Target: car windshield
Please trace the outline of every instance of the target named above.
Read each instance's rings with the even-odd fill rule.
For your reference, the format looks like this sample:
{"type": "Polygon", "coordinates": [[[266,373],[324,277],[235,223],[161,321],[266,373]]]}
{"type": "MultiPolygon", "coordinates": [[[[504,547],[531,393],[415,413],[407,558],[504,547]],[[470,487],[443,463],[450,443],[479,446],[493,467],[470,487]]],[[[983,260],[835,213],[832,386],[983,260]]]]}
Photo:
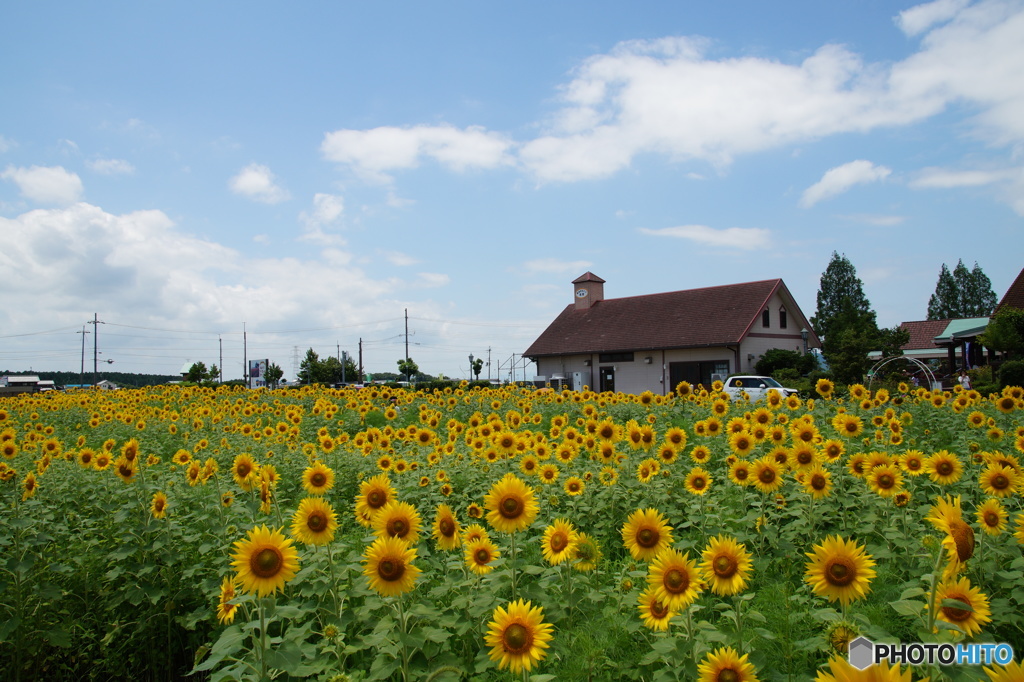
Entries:
{"type": "Polygon", "coordinates": [[[766,387],[773,388],[782,388],[782,385],[777,381],[770,377],[765,377],[761,380],[765,383],[766,387]]]}

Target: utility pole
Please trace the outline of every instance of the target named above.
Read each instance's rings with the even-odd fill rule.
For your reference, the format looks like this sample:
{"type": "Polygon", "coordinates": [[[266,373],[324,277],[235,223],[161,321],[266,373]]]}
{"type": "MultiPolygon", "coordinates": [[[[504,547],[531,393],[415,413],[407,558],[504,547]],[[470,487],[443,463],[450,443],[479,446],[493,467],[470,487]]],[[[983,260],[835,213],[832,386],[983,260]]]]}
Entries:
{"type": "Polygon", "coordinates": [[[405,359],[408,360],[409,358],[409,343],[408,339],[409,335],[408,328],[408,311],[409,310],[405,309],[405,359]]]}
{"type": "Polygon", "coordinates": [[[492,381],[491,380],[491,347],[488,347],[488,358],[487,362],[488,374],[488,382],[492,381]]]}
{"type": "Polygon", "coordinates": [[[81,332],[75,332],[82,334],[82,346],[81,357],[80,380],[80,385],[84,385],[84,368],[85,346],[85,335],[89,333],[86,329],[84,324],[81,332]]]}
{"type": "Polygon", "coordinates": [[[358,379],[359,383],[364,383],[363,368],[363,360],[362,343],[362,339],[360,336],[358,347],[359,364],[358,371],[358,379]]]}
{"type": "Polygon", "coordinates": [[[87,323],[93,324],[94,346],[94,363],[93,380],[94,386],[98,381],[98,324],[102,324],[106,323],[98,320],[98,313],[94,313],[94,320],[87,323]]]}
{"type": "Polygon", "coordinates": [[[243,321],[243,376],[246,388],[251,388],[248,373],[249,371],[247,357],[247,338],[246,323],[243,321]]]}
{"type": "Polygon", "coordinates": [[[218,383],[222,383],[223,365],[223,352],[222,339],[220,335],[218,335],[219,349],[218,381],[218,383]]]}

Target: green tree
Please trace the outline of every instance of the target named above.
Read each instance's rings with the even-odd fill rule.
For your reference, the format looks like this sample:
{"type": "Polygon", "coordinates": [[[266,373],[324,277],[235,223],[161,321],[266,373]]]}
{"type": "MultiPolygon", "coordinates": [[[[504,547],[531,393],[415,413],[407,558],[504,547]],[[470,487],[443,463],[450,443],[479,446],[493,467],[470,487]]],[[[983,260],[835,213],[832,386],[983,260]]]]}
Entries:
{"type": "Polygon", "coordinates": [[[811,322],[819,337],[827,338],[830,334],[843,329],[850,325],[867,325],[877,329],[875,319],[876,315],[864,293],[861,280],[857,277],[855,268],[846,256],[833,251],[832,258],[822,276],[817,297],[817,308],[811,322]]]}
{"type": "Polygon", "coordinates": [[[1018,358],[1024,355],[1024,310],[1007,306],[1000,308],[990,320],[985,332],[978,338],[978,342],[989,349],[1006,353],[1010,357],[1018,358]]]}
{"type": "Polygon", "coordinates": [[[777,370],[788,369],[794,370],[797,376],[804,375],[816,368],[816,362],[813,355],[790,350],[774,348],[766,351],[755,365],[755,370],[759,375],[773,376],[777,370]]]}
{"type": "Polygon", "coordinates": [[[411,382],[413,377],[419,373],[419,366],[410,358],[406,358],[402,360],[397,361],[398,368],[400,373],[406,376],[406,380],[411,382]]]}
{"type": "Polygon", "coordinates": [[[997,304],[997,297],[992,289],[991,282],[976,262],[972,270],[968,270],[960,259],[952,273],[944,263],[941,268],[935,291],[928,302],[928,320],[935,320],[983,317],[990,315],[997,304]]]}
{"type": "Polygon", "coordinates": [[[324,381],[321,365],[318,354],[310,347],[300,365],[297,379],[300,383],[305,384],[320,383],[324,381]]]}
{"type": "Polygon", "coordinates": [[[471,369],[477,381],[479,380],[479,376],[481,372],[484,365],[484,362],[482,358],[478,358],[473,361],[471,369]]]}
{"type": "Polygon", "coordinates": [[[283,371],[281,367],[274,363],[269,363],[265,372],[264,378],[270,388],[277,388],[278,384],[283,376],[283,371]]]}
{"type": "Polygon", "coordinates": [[[220,379],[220,370],[216,364],[212,364],[209,369],[208,376],[211,381],[216,381],[220,379]]]}
{"type": "Polygon", "coordinates": [[[811,321],[818,334],[823,337],[822,351],[836,381],[847,384],[860,382],[870,365],[868,354],[879,347],[881,341],[876,321],[876,315],[863,291],[863,286],[852,263],[843,255],[833,252],[831,260],[821,278],[819,291],[817,295],[817,310],[811,321]]]}
{"type": "Polygon", "coordinates": [[[207,368],[203,362],[195,362],[190,368],[184,380],[195,383],[200,383],[206,380],[211,376],[207,368]]]}

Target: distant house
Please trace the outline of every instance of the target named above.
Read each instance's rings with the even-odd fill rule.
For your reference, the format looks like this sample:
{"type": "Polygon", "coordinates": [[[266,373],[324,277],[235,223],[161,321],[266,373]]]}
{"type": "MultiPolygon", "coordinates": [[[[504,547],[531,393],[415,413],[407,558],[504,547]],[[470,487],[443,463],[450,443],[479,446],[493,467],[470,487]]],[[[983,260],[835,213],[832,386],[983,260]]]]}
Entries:
{"type": "Polygon", "coordinates": [[[40,378],[36,375],[5,375],[0,377],[0,395],[13,395],[23,393],[32,393],[40,391],[40,378]]]}
{"type": "Polygon", "coordinates": [[[114,382],[107,380],[101,380],[94,386],[97,388],[103,390],[114,390],[119,388],[114,382]]]}
{"type": "MultiPolygon", "coordinates": [[[[945,360],[951,368],[964,367],[964,358],[970,368],[985,363],[985,350],[976,340],[988,326],[989,317],[904,322],[899,325],[911,335],[908,343],[901,347],[904,356],[922,361],[933,360],[945,360]]],[[[873,358],[881,357],[881,351],[875,351],[868,355],[873,358]]],[[[989,360],[992,354],[989,350],[989,360]]]]}
{"type": "Polygon", "coordinates": [[[1007,290],[995,309],[996,313],[1001,307],[1008,307],[1020,309],[1024,309],[1024,270],[1023,268],[1014,281],[1007,290]]]}
{"type": "Polygon", "coordinates": [[[821,344],[784,282],[777,279],[605,300],[603,279],[589,272],[573,281],[573,303],[567,306],[522,355],[536,362],[539,380],[567,386],[577,390],[585,385],[600,391],[669,393],[682,381],[709,386],[715,379],[753,371],[755,363],[767,350],[775,348],[804,352],[821,344]]]}

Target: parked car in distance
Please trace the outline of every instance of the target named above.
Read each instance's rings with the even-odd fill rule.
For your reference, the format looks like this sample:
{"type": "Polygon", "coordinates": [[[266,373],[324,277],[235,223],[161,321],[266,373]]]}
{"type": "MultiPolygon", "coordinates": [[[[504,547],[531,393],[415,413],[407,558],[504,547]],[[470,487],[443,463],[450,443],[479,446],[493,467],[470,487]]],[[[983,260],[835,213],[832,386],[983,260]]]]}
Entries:
{"type": "Polygon", "coordinates": [[[740,397],[741,393],[746,392],[751,402],[755,402],[766,395],[769,390],[774,389],[778,391],[783,398],[797,394],[799,390],[784,387],[772,377],[751,375],[739,375],[728,378],[725,382],[723,390],[734,400],[740,397]]]}

